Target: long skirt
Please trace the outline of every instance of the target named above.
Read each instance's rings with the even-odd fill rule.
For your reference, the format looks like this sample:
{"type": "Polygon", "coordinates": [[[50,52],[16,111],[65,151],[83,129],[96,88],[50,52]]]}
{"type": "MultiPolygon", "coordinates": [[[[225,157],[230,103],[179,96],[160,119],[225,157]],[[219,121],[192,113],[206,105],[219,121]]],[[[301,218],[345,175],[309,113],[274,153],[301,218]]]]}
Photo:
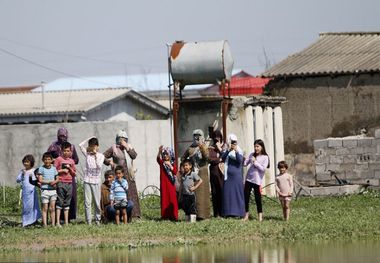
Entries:
{"type": "Polygon", "coordinates": [[[210,185],[209,181],[208,166],[204,166],[199,169],[198,175],[201,178],[203,182],[202,183],[197,189],[195,192],[196,194],[196,200],[197,218],[201,219],[205,219],[210,218],[210,185]]]}

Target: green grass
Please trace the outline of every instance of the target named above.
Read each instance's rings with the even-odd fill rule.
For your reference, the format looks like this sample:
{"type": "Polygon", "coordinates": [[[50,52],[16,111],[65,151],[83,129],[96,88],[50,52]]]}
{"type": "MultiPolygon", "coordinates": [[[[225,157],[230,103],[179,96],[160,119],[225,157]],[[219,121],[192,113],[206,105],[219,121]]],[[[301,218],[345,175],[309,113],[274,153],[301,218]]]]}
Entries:
{"type": "MultiPolygon", "coordinates": [[[[112,224],[97,226],[86,226],[81,219],[68,227],[56,228],[49,227],[45,229],[39,227],[23,228],[14,226],[14,221],[9,221],[9,217],[2,216],[2,222],[8,221],[8,225],[3,223],[0,229],[0,250],[6,251],[25,250],[49,250],[92,247],[99,248],[113,247],[113,248],[181,245],[206,244],[219,244],[255,241],[268,241],[272,240],[292,242],[301,241],[347,240],[356,239],[373,239],[380,240],[380,192],[369,191],[362,194],[338,197],[312,198],[303,198],[291,202],[292,209],[289,223],[283,221],[281,208],[279,204],[264,197],[264,221],[260,223],[254,219],[246,222],[236,219],[214,219],[206,220],[192,224],[181,221],[176,223],[160,220],[159,198],[151,197],[142,200],[141,204],[143,216],[143,220],[135,220],[132,224],[116,226],[112,224]]],[[[255,216],[255,207],[251,205],[251,214],[255,216]]],[[[2,211],[10,211],[14,212],[14,208],[10,207],[2,211]]],[[[79,206],[80,215],[83,216],[83,211],[79,206]]],[[[183,219],[182,210],[179,217],[183,219]]],[[[16,220],[21,220],[19,215],[16,220]]]]}

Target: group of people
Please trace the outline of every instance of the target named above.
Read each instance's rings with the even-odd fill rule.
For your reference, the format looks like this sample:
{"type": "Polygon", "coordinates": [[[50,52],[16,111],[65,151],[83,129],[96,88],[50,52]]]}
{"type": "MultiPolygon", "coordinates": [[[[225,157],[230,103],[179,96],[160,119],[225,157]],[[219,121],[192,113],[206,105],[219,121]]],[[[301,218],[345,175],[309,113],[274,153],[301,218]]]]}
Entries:
{"type": "MultiPolygon", "coordinates": [[[[136,183],[133,176],[134,171],[133,160],[137,157],[137,153],[128,141],[128,135],[123,129],[117,133],[115,143],[103,153],[99,153],[99,140],[95,137],[90,137],[79,144],[80,149],[85,158],[85,171],[83,179],[84,197],[85,219],[87,224],[92,224],[92,203],[95,207],[95,223],[112,220],[119,224],[120,220],[124,223],[130,222],[133,217],[140,217],[141,214],[136,183]],[[103,165],[111,166],[110,170],[106,171],[104,184],[101,183],[103,165]]],[[[66,226],[71,219],[76,219],[77,199],[76,175],[77,171],[76,166],[79,160],[75,146],[68,142],[68,132],[66,128],[59,128],[57,134],[57,140],[53,142],[42,156],[43,165],[34,169],[35,159],[30,153],[22,159],[23,166],[16,180],[22,187],[22,226],[34,225],[41,217],[41,212],[39,206],[37,187],[41,189],[42,217],[42,226],[48,226],[48,216],[49,212],[51,225],[61,226],[62,221],[66,226]]]]}
{"type": "MultiPolygon", "coordinates": [[[[245,158],[242,150],[239,146],[237,136],[230,134],[226,143],[224,143],[222,132],[216,129],[211,135],[212,142],[207,146],[203,131],[197,128],[193,133],[193,142],[186,150],[181,159],[180,168],[177,172],[173,150],[167,147],[160,146],[157,156],[157,161],[160,166],[161,218],[178,221],[178,206],[183,209],[188,221],[202,220],[210,217],[210,189],[214,217],[234,217],[241,218],[246,222],[249,218],[249,203],[252,190],[254,194],[259,222],[263,220],[263,214],[261,190],[265,171],[271,165],[263,141],[259,139],[254,142],[254,151],[245,158]],[[247,166],[247,173],[243,177],[243,166],[247,166]]],[[[290,203],[293,190],[293,180],[291,175],[287,173],[288,166],[284,160],[277,164],[280,172],[276,178],[276,192],[279,197],[283,210],[284,219],[288,221],[290,212],[290,203]]]]}
{"type": "MultiPolygon", "coordinates": [[[[160,167],[161,218],[178,222],[178,209],[183,208],[188,222],[210,218],[210,189],[214,217],[236,217],[249,220],[249,200],[253,188],[259,222],[263,219],[262,213],[261,188],[265,171],[270,164],[263,140],[255,140],[254,145],[255,151],[245,158],[235,135],[230,133],[225,144],[222,133],[217,129],[211,134],[212,141],[210,145],[206,144],[203,131],[197,128],[193,133],[193,142],[182,155],[179,169],[177,169],[174,152],[170,147],[159,146],[157,161],[160,167]],[[246,177],[243,176],[243,165],[248,167],[246,177]]],[[[141,217],[140,204],[135,179],[135,170],[133,161],[138,155],[128,140],[128,135],[123,129],[116,134],[115,143],[103,153],[99,153],[99,140],[95,137],[90,137],[78,145],[85,158],[85,171],[83,179],[85,218],[87,224],[93,224],[92,203],[95,207],[95,223],[107,222],[128,223],[134,218],[141,217]],[[104,183],[101,182],[103,165],[112,167],[104,173],[104,183]]],[[[57,133],[57,140],[53,142],[42,156],[43,165],[34,169],[35,159],[30,153],[22,159],[23,166],[17,178],[22,187],[22,226],[34,225],[41,217],[36,187],[41,188],[42,218],[42,225],[47,227],[49,212],[51,225],[61,226],[62,221],[66,226],[72,219],[76,219],[77,197],[76,177],[77,171],[76,166],[79,160],[75,146],[68,141],[68,130],[61,127],[57,133]]],[[[293,188],[292,176],[287,173],[287,164],[282,160],[278,165],[280,173],[276,178],[276,187],[283,209],[284,219],[288,221],[290,212],[289,206],[293,188]]]]}

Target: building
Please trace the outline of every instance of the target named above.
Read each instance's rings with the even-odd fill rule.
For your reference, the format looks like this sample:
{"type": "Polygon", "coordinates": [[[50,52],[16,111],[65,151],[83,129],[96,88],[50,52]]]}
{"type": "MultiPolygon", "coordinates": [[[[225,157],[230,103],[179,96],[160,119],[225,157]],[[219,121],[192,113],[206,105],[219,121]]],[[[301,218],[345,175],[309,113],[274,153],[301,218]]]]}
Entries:
{"type": "Polygon", "coordinates": [[[167,119],[169,115],[168,109],[146,96],[138,92],[128,88],[110,88],[108,89],[95,89],[73,90],[37,92],[24,92],[0,94],[0,124],[25,124],[48,123],[71,122],[96,121],[117,121],[151,119],[167,119]]]}
{"type": "Polygon", "coordinates": [[[283,112],[285,147],[286,152],[312,152],[312,140],[330,137],[338,137],[358,134],[363,127],[373,133],[376,127],[380,127],[380,32],[348,32],[346,33],[320,33],[319,39],[303,50],[288,57],[263,73],[262,76],[273,78],[266,87],[267,92],[274,96],[286,97],[288,102],[282,106],[283,112]]]}

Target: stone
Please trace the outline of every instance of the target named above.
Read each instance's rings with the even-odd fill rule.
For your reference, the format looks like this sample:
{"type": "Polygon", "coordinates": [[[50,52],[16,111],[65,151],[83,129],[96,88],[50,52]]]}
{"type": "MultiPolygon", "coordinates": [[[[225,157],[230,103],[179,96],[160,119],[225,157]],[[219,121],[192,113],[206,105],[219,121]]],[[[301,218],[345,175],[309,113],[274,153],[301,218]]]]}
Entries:
{"type": "Polygon", "coordinates": [[[327,164],[326,167],[326,171],[340,171],[341,169],[339,164],[327,164]]]}
{"type": "Polygon", "coordinates": [[[324,164],[318,164],[315,166],[316,172],[317,175],[323,173],[327,172],[326,171],[326,165],[324,164]]]}
{"type": "Polygon", "coordinates": [[[328,141],[328,147],[333,148],[337,148],[342,147],[343,143],[342,145],[342,139],[340,138],[329,138],[328,141]]]}
{"type": "Polygon", "coordinates": [[[314,140],[313,143],[314,149],[316,149],[327,148],[328,146],[328,141],[324,139],[322,140],[314,140]]]}
{"type": "Polygon", "coordinates": [[[370,138],[372,137],[368,138],[361,138],[357,139],[358,146],[371,146],[373,144],[374,138],[370,138]]]}
{"type": "Polygon", "coordinates": [[[380,179],[380,170],[375,170],[374,173],[374,178],[379,179],[380,179]]]}
{"type": "Polygon", "coordinates": [[[341,156],[331,155],[330,158],[329,162],[331,163],[329,164],[339,164],[343,163],[343,156],[341,156]]]}
{"type": "Polygon", "coordinates": [[[336,155],[345,155],[350,154],[350,150],[347,148],[341,148],[336,150],[336,155]]]}
{"type": "Polygon", "coordinates": [[[380,138],[380,129],[376,129],[378,130],[375,130],[375,138],[380,138]]]}
{"type": "Polygon", "coordinates": [[[356,163],[357,157],[357,155],[347,155],[343,156],[343,163],[346,164],[352,164],[356,163]]]}
{"type": "Polygon", "coordinates": [[[343,139],[342,142],[343,143],[343,147],[352,148],[357,147],[358,145],[358,140],[356,139],[343,139]]]}

